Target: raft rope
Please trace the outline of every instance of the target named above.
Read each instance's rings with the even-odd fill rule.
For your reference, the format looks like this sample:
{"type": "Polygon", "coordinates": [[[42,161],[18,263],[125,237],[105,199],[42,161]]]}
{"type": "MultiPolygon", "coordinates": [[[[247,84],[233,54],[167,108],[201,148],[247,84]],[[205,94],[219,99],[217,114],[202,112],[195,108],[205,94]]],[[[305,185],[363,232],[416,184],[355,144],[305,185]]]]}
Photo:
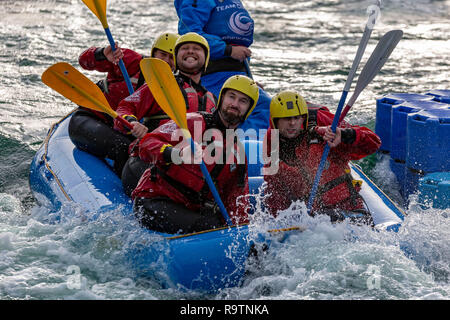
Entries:
{"type": "Polygon", "coordinates": [[[293,227],[286,228],[274,229],[268,230],[269,233],[288,232],[291,231],[298,231],[302,232],[306,230],[308,228],[300,226],[295,226],[293,227]]]}
{"type": "Polygon", "coordinates": [[[243,224],[237,225],[227,226],[226,226],[218,228],[205,230],[191,233],[167,237],[164,239],[171,240],[188,237],[211,232],[215,231],[226,230],[226,229],[240,227],[250,225],[247,223],[243,224]]]}
{"type": "Polygon", "coordinates": [[[68,201],[73,201],[73,200],[64,189],[63,185],[55,173],[52,169],[47,158],[48,150],[48,146],[50,139],[61,122],[74,113],[78,108],[75,108],[69,113],[57,122],[53,124],[49,131],[47,136],[43,143],[44,145],[45,151],[41,158],[45,165],[47,169],[52,175],[62,192],[68,201]]]}
{"type": "MultiPolygon", "coordinates": [[[[250,223],[246,223],[242,224],[229,226],[225,226],[220,228],[210,229],[192,233],[179,235],[164,238],[167,240],[171,240],[189,237],[193,236],[207,233],[216,231],[225,230],[231,228],[241,227],[250,225],[248,224],[250,223]]],[[[308,228],[300,226],[295,226],[293,227],[284,228],[276,229],[271,229],[266,231],[269,233],[276,233],[281,232],[298,231],[303,232],[308,228]]]]}

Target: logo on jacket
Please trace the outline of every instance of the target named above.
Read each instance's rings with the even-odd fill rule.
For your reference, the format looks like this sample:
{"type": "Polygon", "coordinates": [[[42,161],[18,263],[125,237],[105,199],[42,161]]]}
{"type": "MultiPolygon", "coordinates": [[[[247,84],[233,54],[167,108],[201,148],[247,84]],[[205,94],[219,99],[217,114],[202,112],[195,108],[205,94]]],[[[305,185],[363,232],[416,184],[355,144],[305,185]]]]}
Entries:
{"type": "Polygon", "coordinates": [[[177,124],[173,121],[169,121],[160,126],[158,129],[161,133],[174,133],[178,128],[177,124]]]}
{"type": "Polygon", "coordinates": [[[252,34],[253,30],[253,23],[248,15],[245,14],[245,12],[234,12],[231,16],[229,21],[228,24],[229,28],[235,33],[244,36],[248,36],[252,34]]]}

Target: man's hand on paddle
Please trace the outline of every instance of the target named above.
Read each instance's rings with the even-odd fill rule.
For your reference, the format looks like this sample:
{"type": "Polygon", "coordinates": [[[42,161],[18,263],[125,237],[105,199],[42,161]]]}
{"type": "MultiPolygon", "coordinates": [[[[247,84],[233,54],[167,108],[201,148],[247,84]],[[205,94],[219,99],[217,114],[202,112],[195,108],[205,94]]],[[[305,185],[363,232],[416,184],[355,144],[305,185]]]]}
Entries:
{"type": "Polygon", "coordinates": [[[108,46],[104,48],[103,53],[107,59],[107,60],[116,65],[118,64],[120,59],[122,59],[124,55],[121,48],[117,45],[119,44],[117,42],[115,45],[115,49],[116,49],[113,53],[111,46],[108,46]]]}
{"type": "Polygon", "coordinates": [[[244,46],[233,46],[232,49],[231,53],[231,57],[242,62],[243,61],[248,57],[250,57],[252,53],[250,49],[244,46]]]}
{"type": "Polygon", "coordinates": [[[130,131],[132,135],[139,139],[143,138],[147,133],[148,132],[148,128],[144,125],[139,122],[131,122],[131,124],[133,127],[134,128],[130,131]]]}
{"type": "Polygon", "coordinates": [[[321,126],[323,127],[318,127],[316,128],[316,132],[321,135],[331,148],[338,146],[341,142],[342,130],[340,127],[336,128],[336,133],[335,133],[331,130],[331,126],[325,126],[327,127],[321,126]]]}
{"type": "Polygon", "coordinates": [[[184,164],[199,164],[202,162],[203,154],[203,150],[201,145],[194,141],[194,145],[195,153],[194,155],[191,148],[191,145],[189,145],[180,150],[179,154],[181,159],[184,164]]]}

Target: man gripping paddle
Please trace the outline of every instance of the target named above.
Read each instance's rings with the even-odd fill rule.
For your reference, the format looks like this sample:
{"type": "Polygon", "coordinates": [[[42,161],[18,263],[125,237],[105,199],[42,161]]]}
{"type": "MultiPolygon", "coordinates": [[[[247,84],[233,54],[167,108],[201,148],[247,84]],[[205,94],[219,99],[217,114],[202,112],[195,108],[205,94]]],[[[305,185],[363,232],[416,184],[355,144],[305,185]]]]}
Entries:
{"type": "MultiPolygon", "coordinates": [[[[336,128],[336,134],[331,129],[331,124],[334,116],[326,107],[314,108],[308,108],[304,99],[297,91],[283,91],[273,97],[270,108],[271,114],[271,127],[267,133],[266,141],[271,142],[271,136],[276,128],[279,132],[279,171],[273,175],[265,174],[265,180],[267,184],[268,206],[272,214],[277,215],[277,211],[287,209],[294,200],[306,201],[310,193],[316,169],[320,160],[324,148],[327,144],[331,149],[319,186],[317,196],[311,214],[323,213],[329,215],[332,222],[341,221],[347,216],[357,222],[369,224],[373,223],[370,213],[365,209],[363,200],[359,193],[361,186],[360,182],[353,179],[350,173],[349,161],[360,159],[375,152],[381,144],[380,138],[368,128],[349,124],[342,122],[340,126],[336,128]]],[[[266,152],[271,150],[269,145],[266,152]]]]}
{"type": "MultiPolygon", "coordinates": [[[[107,73],[105,79],[101,80],[97,83],[104,93],[111,107],[116,109],[120,101],[129,96],[129,94],[124,77],[118,65],[119,60],[122,59],[130,77],[134,90],[136,90],[145,83],[140,71],[139,63],[145,56],[130,49],[116,47],[116,51],[112,51],[111,46],[109,45],[105,47],[92,47],[85,50],[79,57],[79,63],[82,68],[86,70],[93,70],[107,73]]],[[[175,43],[178,38],[177,34],[166,32],[157,37],[152,46],[150,56],[165,61],[174,69],[174,63],[173,50],[175,43]]]]}
{"type": "Polygon", "coordinates": [[[139,157],[152,165],[145,171],[132,195],[135,212],[144,226],[153,230],[170,233],[188,233],[226,226],[226,222],[212,193],[212,188],[206,183],[198,159],[204,159],[207,169],[228,212],[233,225],[247,222],[245,198],[242,205],[237,204],[239,196],[248,194],[247,165],[243,148],[234,132],[239,125],[248,118],[255,107],[259,96],[259,89],[255,82],[246,76],[239,75],[231,77],[225,82],[219,95],[219,107],[214,113],[198,112],[188,113],[186,121],[180,128],[189,130],[191,136],[204,138],[205,141],[196,141],[194,156],[191,156],[192,151],[190,143],[185,144],[184,135],[176,134],[179,129],[175,121],[170,121],[145,136],[139,143],[139,157]]]}
{"type": "MultiPolygon", "coordinates": [[[[125,135],[113,129],[113,119],[106,113],[80,106],[72,115],[69,125],[69,136],[74,144],[80,149],[101,158],[108,158],[114,160],[114,172],[121,177],[123,167],[128,158],[128,146],[135,139],[131,136],[125,135]]],[[[102,72],[107,72],[107,78],[97,83],[98,87],[102,90],[110,107],[115,111],[120,100],[128,96],[129,92],[122,73],[117,64],[118,59],[123,58],[126,66],[133,78],[140,81],[133,81],[135,87],[146,82],[141,76],[139,62],[145,57],[131,50],[119,48],[113,52],[109,46],[105,48],[93,47],[82,53],[79,59],[80,65],[87,70],[96,70],[102,72]]],[[[178,37],[176,34],[164,33],[155,40],[151,52],[152,57],[159,58],[169,63],[173,63],[172,55],[174,43],[178,37]]]]}

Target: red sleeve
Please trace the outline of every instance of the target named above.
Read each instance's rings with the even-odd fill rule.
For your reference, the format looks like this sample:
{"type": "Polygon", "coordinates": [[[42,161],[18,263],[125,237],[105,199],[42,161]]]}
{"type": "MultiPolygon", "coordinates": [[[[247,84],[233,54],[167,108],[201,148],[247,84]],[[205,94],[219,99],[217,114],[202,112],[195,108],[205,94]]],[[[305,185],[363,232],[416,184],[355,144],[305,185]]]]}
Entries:
{"type": "MultiPolygon", "coordinates": [[[[155,100],[150,90],[146,84],[141,87],[135,92],[131,95],[121,101],[116,111],[119,117],[123,117],[130,116],[135,117],[137,121],[141,120],[142,118],[156,114],[161,111],[161,109],[155,100]]],[[[119,131],[126,133],[129,130],[123,126],[121,122],[116,119],[114,122],[114,128],[119,131]]]]}
{"type": "MultiPolygon", "coordinates": [[[[108,80],[120,81],[124,79],[121,71],[119,65],[115,65],[107,60],[96,60],[95,55],[96,50],[102,48],[92,47],[83,52],[79,57],[79,63],[81,67],[87,70],[93,70],[101,72],[108,72],[108,80]]],[[[122,49],[124,54],[123,61],[128,73],[130,77],[134,75],[140,71],[139,63],[143,56],[129,49],[122,49]]]]}
{"type": "Polygon", "coordinates": [[[139,157],[144,161],[156,164],[165,164],[166,162],[161,151],[161,150],[164,145],[175,146],[178,142],[172,141],[172,132],[178,128],[174,121],[170,121],[159,127],[150,133],[147,133],[141,140],[139,144],[139,157]]]}
{"type": "MultiPolygon", "coordinates": [[[[334,114],[330,112],[328,108],[326,107],[321,107],[317,112],[317,125],[320,126],[327,126],[332,124],[334,118],[334,114]]],[[[344,120],[340,123],[339,127],[342,128],[348,128],[353,127],[344,120]]]]}
{"type": "Polygon", "coordinates": [[[377,135],[371,130],[365,127],[352,126],[356,133],[356,138],[354,142],[348,146],[348,151],[350,159],[357,160],[369,155],[377,151],[381,145],[381,141],[378,135],[377,135]]]}
{"type": "Polygon", "coordinates": [[[211,101],[211,103],[206,102],[206,111],[210,113],[213,113],[217,108],[218,103],[217,99],[213,93],[209,91],[204,94],[208,96],[210,96],[205,99],[210,99],[211,101]],[[213,100],[214,102],[213,104],[212,102],[213,100]]]}
{"type": "MultiPolygon", "coordinates": [[[[139,147],[139,155],[142,160],[153,163],[165,164],[167,162],[161,150],[164,145],[167,145],[181,149],[190,142],[182,136],[182,132],[174,121],[172,120],[165,123],[142,138],[139,147]],[[178,144],[183,143],[183,146],[178,144]]],[[[189,130],[193,136],[195,124],[199,121],[201,124],[200,132],[204,132],[205,128],[205,124],[201,115],[197,113],[187,113],[187,124],[189,130]]]]}
{"type": "Polygon", "coordinates": [[[96,50],[102,48],[92,47],[83,52],[79,57],[79,63],[82,68],[88,70],[95,70],[101,72],[108,72],[112,69],[112,65],[114,65],[107,60],[99,60],[101,61],[96,60],[95,55],[96,50]]]}
{"type": "MultiPolygon", "coordinates": [[[[330,150],[330,153],[335,153],[344,159],[349,160],[358,160],[375,152],[376,152],[381,145],[381,139],[373,131],[365,127],[361,127],[356,125],[351,125],[344,121],[342,121],[339,127],[342,128],[351,128],[355,130],[356,137],[354,142],[350,144],[341,143],[337,147],[330,150]]],[[[317,118],[317,126],[326,126],[331,125],[334,117],[334,115],[328,111],[322,109],[318,111],[317,118]]]]}

